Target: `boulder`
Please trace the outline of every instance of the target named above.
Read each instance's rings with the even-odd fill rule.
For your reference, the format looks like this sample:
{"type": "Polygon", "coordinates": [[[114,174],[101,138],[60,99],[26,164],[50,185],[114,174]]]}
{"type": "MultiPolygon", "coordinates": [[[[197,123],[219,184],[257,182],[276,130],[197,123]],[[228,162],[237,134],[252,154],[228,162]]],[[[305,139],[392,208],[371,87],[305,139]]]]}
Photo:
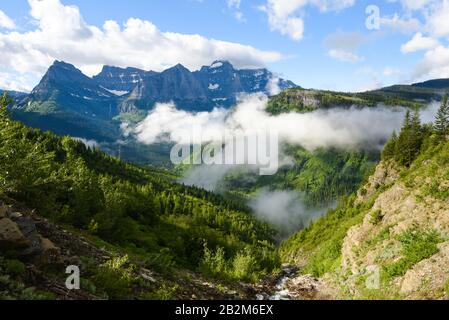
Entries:
{"type": "Polygon", "coordinates": [[[13,249],[23,247],[28,245],[28,240],[23,234],[17,224],[8,218],[0,219],[0,248],[13,249]]]}
{"type": "Polygon", "coordinates": [[[30,217],[21,215],[16,217],[12,218],[16,223],[20,229],[22,233],[28,240],[29,245],[24,249],[18,252],[19,256],[31,256],[38,255],[42,253],[41,240],[40,236],[37,231],[35,221],[30,217]]]}

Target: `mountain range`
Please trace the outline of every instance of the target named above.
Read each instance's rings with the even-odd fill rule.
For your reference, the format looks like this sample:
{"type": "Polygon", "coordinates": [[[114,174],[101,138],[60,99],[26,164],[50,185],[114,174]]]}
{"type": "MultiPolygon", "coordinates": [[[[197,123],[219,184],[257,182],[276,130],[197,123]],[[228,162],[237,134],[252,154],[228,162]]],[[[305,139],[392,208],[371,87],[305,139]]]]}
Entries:
{"type": "Polygon", "coordinates": [[[85,75],[73,65],[60,61],[55,61],[38,84],[27,98],[18,105],[25,105],[52,100],[56,101],[60,107],[71,108],[79,112],[91,112],[97,116],[109,118],[114,115],[124,112],[134,112],[140,109],[146,110],[150,109],[158,102],[175,102],[178,108],[193,111],[210,110],[214,107],[229,107],[234,104],[239,93],[249,93],[262,92],[270,95],[270,85],[275,81],[280,90],[297,87],[293,82],[278,78],[266,69],[247,69],[237,70],[228,61],[216,61],[210,66],[204,66],[198,71],[192,72],[180,64],[161,72],[147,71],[135,68],[122,68],[110,66],[104,66],[101,72],[91,78],[85,75]]]}
{"type": "Polygon", "coordinates": [[[37,86],[28,94],[12,92],[16,102],[12,109],[13,117],[31,126],[53,131],[58,134],[64,134],[103,141],[115,141],[120,135],[119,124],[123,118],[131,122],[140,120],[158,103],[174,102],[178,108],[190,111],[209,111],[216,107],[228,108],[236,103],[237,96],[241,93],[251,93],[262,92],[270,95],[273,86],[278,90],[299,87],[293,82],[279,78],[266,69],[236,69],[228,61],[215,61],[211,66],[203,66],[200,70],[192,72],[180,64],[161,72],[147,71],[135,68],[122,68],[105,65],[99,74],[91,77],[85,75],[73,65],[62,61],[54,61],[37,86]]]}
{"type": "Polygon", "coordinates": [[[155,163],[155,158],[165,162],[167,146],[145,146],[128,139],[124,145],[120,123],[137,123],[143,119],[156,103],[174,102],[177,108],[194,112],[211,110],[215,107],[229,108],[234,105],[240,93],[254,93],[261,92],[271,96],[267,111],[273,114],[292,111],[303,112],[320,108],[360,106],[375,106],[379,104],[418,107],[433,100],[439,100],[442,94],[449,89],[449,79],[437,79],[409,85],[397,85],[360,93],[350,93],[305,89],[288,80],[281,79],[266,69],[236,69],[228,61],[215,61],[211,65],[192,72],[180,64],[161,72],[147,71],[135,68],[122,68],[111,66],[104,66],[100,73],[89,78],[73,65],[62,61],[56,61],[49,68],[39,83],[30,93],[10,92],[16,103],[11,108],[12,117],[32,127],[48,130],[60,135],[67,135],[100,142],[102,149],[115,155],[121,153],[125,160],[131,161],[141,164],[155,163]]]}

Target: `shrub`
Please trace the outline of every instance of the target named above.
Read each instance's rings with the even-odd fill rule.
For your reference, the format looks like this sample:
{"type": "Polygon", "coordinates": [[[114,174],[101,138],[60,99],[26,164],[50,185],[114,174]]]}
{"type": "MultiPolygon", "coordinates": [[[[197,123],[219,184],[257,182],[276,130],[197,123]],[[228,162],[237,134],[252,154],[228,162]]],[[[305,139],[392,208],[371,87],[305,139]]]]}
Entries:
{"type": "Polygon", "coordinates": [[[177,297],[175,295],[179,287],[178,285],[174,285],[172,286],[168,285],[164,282],[158,289],[153,292],[147,293],[141,297],[145,300],[173,300],[177,297]]]}
{"type": "Polygon", "coordinates": [[[404,275],[413,265],[436,254],[439,250],[437,245],[442,241],[441,237],[435,230],[429,231],[421,231],[414,228],[405,232],[397,238],[402,244],[402,252],[401,250],[402,257],[400,260],[385,267],[384,270],[388,277],[391,278],[404,275]]]}
{"type": "Polygon", "coordinates": [[[4,263],[5,271],[13,276],[20,276],[24,275],[26,271],[26,267],[21,261],[17,260],[5,260],[4,263]]]}
{"type": "Polygon", "coordinates": [[[232,263],[232,277],[236,279],[241,280],[253,281],[257,278],[256,274],[257,262],[255,257],[251,254],[251,249],[247,247],[236,255],[232,263]]]}
{"type": "Polygon", "coordinates": [[[97,287],[105,292],[110,299],[123,299],[128,298],[132,288],[132,284],[134,280],[133,273],[134,266],[129,263],[127,255],[120,257],[115,257],[100,266],[95,277],[95,283],[97,287]]]}
{"type": "Polygon", "coordinates": [[[224,278],[226,277],[227,262],[226,262],[224,249],[222,247],[218,247],[215,251],[210,250],[207,246],[207,244],[204,244],[204,254],[203,258],[200,263],[199,270],[202,273],[207,276],[210,276],[224,278]]]}
{"type": "Polygon", "coordinates": [[[175,266],[175,260],[173,256],[169,251],[168,248],[163,248],[165,249],[161,249],[159,253],[150,253],[148,254],[146,259],[145,260],[145,264],[148,268],[153,269],[160,272],[168,272],[171,268],[175,266]]]}

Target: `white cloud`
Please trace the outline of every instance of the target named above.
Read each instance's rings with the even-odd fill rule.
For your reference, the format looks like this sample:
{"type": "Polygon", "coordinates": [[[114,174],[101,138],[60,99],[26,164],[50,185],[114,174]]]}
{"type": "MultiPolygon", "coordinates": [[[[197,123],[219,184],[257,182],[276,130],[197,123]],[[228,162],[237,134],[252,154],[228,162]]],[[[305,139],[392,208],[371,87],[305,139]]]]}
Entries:
{"type": "Polygon", "coordinates": [[[227,0],[227,4],[229,8],[234,8],[238,9],[240,8],[241,0],[227,0]]]}
{"type": "Polygon", "coordinates": [[[282,91],[279,85],[279,82],[280,80],[278,76],[275,75],[271,77],[268,82],[267,85],[266,89],[269,95],[271,96],[279,94],[282,91]]]}
{"type": "Polygon", "coordinates": [[[16,27],[15,22],[9,17],[1,10],[0,11],[0,28],[13,29],[17,28],[16,27]]]}
{"type": "Polygon", "coordinates": [[[429,78],[449,78],[449,47],[445,47],[441,45],[433,49],[429,50],[425,53],[424,57],[417,65],[414,71],[413,78],[419,80],[429,78]]]}
{"type": "Polygon", "coordinates": [[[439,4],[434,6],[430,15],[428,19],[428,26],[430,33],[436,37],[444,37],[449,35],[449,1],[443,0],[439,4]]]}
{"type": "Polygon", "coordinates": [[[423,50],[435,48],[439,44],[438,40],[437,40],[433,38],[423,36],[421,32],[419,32],[415,34],[411,40],[401,46],[401,52],[404,53],[408,53],[423,50]]]}
{"type": "Polygon", "coordinates": [[[351,52],[340,49],[330,49],[328,53],[329,56],[334,59],[345,62],[349,62],[353,63],[363,61],[363,57],[361,57],[351,52]]]}
{"type": "Polygon", "coordinates": [[[189,143],[190,137],[185,132],[192,132],[201,127],[202,136],[198,135],[196,143],[207,141],[221,141],[224,134],[237,135],[248,135],[255,130],[264,130],[268,128],[278,133],[280,141],[300,145],[308,149],[312,150],[318,147],[327,147],[332,146],[353,148],[359,146],[368,146],[379,147],[389,136],[394,129],[401,125],[403,117],[402,113],[390,108],[360,108],[319,110],[305,114],[295,113],[287,113],[273,116],[265,112],[268,101],[267,97],[261,94],[245,96],[235,108],[230,110],[216,109],[211,112],[192,113],[176,109],[174,105],[159,104],[149,114],[146,119],[137,126],[135,133],[138,140],[143,143],[150,144],[167,139],[180,143],[189,143]]]}
{"type": "MultiPolygon", "coordinates": [[[[210,112],[204,112],[192,113],[185,111],[176,109],[175,104],[166,104],[158,103],[155,107],[141,123],[136,127],[135,132],[138,140],[147,144],[152,144],[159,141],[181,139],[188,139],[190,137],[176,134],[180,130],[193,130],[196,126],[201,128],[204,139],[209,140],[218,140],[224,130],[224,124],[227,113],[226,109],[217,108],[210,112]]],[[[176,142],[184,143],[188,143],[188,140],[176,140],[176,142]]],[[[201,141],[195,141],[197,144],[201,141]]]]}
{"type": "Polygon", "coordinates": [[[32,88],[31,83],[36,83],[40,79],[28,74],[22,74],[14,72],[7,72],[0,70],[0,89],[24,92],[30,92],[32,88]]]}
{"type": "Polygon", "coordinates": [[[352,32],[336,31],[336,32],[329,34],[324,41],[325,46],[331,49],[339,49],[348,51],[352,51],[356,50],[359,46],[367,41],[367,36],[359,32],[352,32]]]}
{"type": "Polygon", "coordinates": [[[81,142],[87,147],[91,149],[96,149],[100,147],[100,144],[95,140],[90,140],[83,138],[77,137],[73,137],[73,139],[74,139],[81,142]]]}
{"type": "Polygon", "coordinates": [[[303,38],[304,30],[304,23],[302,10],[309,5],[318,7],[321,12],[334,11],[338,11],[351,6],[355,3],[355,0],[268,0],[266,4],[259,8],[267,13],[269,25],[271,30],[280,32],[283,35],[287,35],[292,39],[298,41],[303,38]]]}
{"type": "Polygon", "coordinates": [[[418,10],[422,9],[428,5],[434,2],[436,0],[401,0],[402,5],[407,9],[410,10],[418,10]]]}
{"type": "Polygon", "coordinates": [[[425,50],[424,56],[415,66],[410,76],[410,81],[418,81],[433,78],[449,77],[449,47],[444,45],[449,35],[449,0],[402,0],[403,6],[408,10],[410,15],[416,15],[422,17],[423,21],[423,27],[406,43],[401,46],[401,51],[404,53],[415,52],[421,50],[425,50]]]}
{"type": "Polygon", "coordinates": [[[98,71],[105,64],[124,67],[131,66],[159,71],[176,64],[181,63],[190,69],[194,70],[217,59],[229,60],[238,67],[258,67],[282,58],[281,53],[270,51],[263,51],[247,45],[206,38],[200,35],[191,35],[172,32],[162,32],[151,22],[133,18],[128,19],[122,27],[115,21],[106,21],[101,28],[86,23],[77,7],[62,5],[59,0],[28,0],[31,9],[30,14],[36,25],[34,30],[26,32],[0,33],[0,67],[22,73],[33,72],[41,75],[55,59],[69,61],[90,75],[98,71]]]}
{"type": "Polygon", "coordinates": [[[245,19],[243,13],[240,11],[236,11],[234,14],[234,16],[237,20],[242,22],[246,20],[245,19]]]}
{"type": "MultiPolygon", "coordinates": [[[[320,147],[365,148],[381,148],[383,143],[390,137],[392,131],[400,128],[403,121],[404,107],[391,108],[379,106],[375,108],[342,108],[320,109],[307,113],[287,113],[274,116],[266,113],[268,98],[262,95],[250,95],[245,97],[232,109],[216,109],[211,112],[205,112],[193,113],[175,109],[175,105],[167,105],[159,104],[137,128],[134,132],[140,142],[148,144],[169,139],[177,143],[196,144],[208,141],[217,141],[221,146],[223,137],[239,137],[251,135],[254,131],[265,130],[269,127],[270,132],[278,132],[280,144],[279,165],[285,165],[292,164],[291,160],[283,154],[282,144],[286,142],[290,144],[300,145],[310,150],[320,147]],[[199,127],[201,132],[196,131],[199,127]]],[[[196,185],[211,190],[220,190],[222,181],[226,174],[235,169],[239,170],[244,168],[251,172],[257,172],[256,167],[249,165],[205,165],[194,166],[181,182],[191,185],[196,185]]],[[[425,123],[432,121],[440,104],[435,103],[421,111],[421,117],[425,123]]],[[[272,194],[286,205],[292,202],[290,197],[279,194],[272,194]]],[[[267,208],[268,203],[252,202],[252,208],[267,208]]],[[[260,210],[257,212],[266,218],[270,218],[269,210],[260,210]]],[[[251,175],[247,174],[246,178],[251,179],[251,175]]]]}
{"type": "Polygon", "coordinates": [[[328,35],[324,41],[324,45],[329,49],[328,54],[331,58],[341,61],[345,62],[349,62],[353,63],[362,61],[365,59],[357,55],[354,51],[356,51],[360,45],[368,41],[369,40],[367,36],[359,32],[348,32],[338,31],[328,35]]]}
{"type": "Polygon", "coordinates": [[[358,82],[357,92],[361,92],[373,90],[381,88],[383,85],[382,81],[380,80],[380,76],[378,71],[372,67],[368,65],[366,65],[362,67],[357,69],[354,74],[357,76],[362,76],[363,81],[362,79],[359,84],[358,82]]]}
{"type": "MultiPolygon", "coordinates": [[[[277,190],[271,191],[267,189],[261,189],[249,202],[249,206],[254,210],[257,217],[273,224],[288,234],[293,233],[298,230],[306,227],[317,218],[328,212],[329,208],[327,206],[320,208],[310,208],[305,205],[300,194],[293,191],[283,191],[277,190]]],[[[335,204],[332,202],[331,207],[335,204]]]]}
{"type": "Polygon", "coordinates": [[[227,5],[229,9],[234,10],[234,16],[236,19],[237,20],[241,22],[245,21],[245,19],[243,14],[240,9],[241,1],[242,0],[227,0],[227,5]]]}
{"type": "Polygon", "coordinates": [[[421,23],[418,19],[410,17],[406,18],[401,17],[397,14],[390,16],[384,16],[380,18],[380,25],[391,29],[394,31],[402,32],[407,34],[419,31],[422,27],[421,23]]]}
{"type": "Polygon", "coordinates": [[[382,74],[387,77],[396,76],[401,74],[401,70],[395,67],[388,66],[384,68],[382,74]]]}

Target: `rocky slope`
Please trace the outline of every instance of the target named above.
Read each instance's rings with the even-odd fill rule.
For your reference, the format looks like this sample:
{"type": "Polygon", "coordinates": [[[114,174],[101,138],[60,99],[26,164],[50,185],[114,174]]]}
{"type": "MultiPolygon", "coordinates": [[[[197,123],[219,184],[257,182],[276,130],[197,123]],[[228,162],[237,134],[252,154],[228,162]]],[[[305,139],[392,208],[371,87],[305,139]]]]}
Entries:
{"type": "Polygon", "coordinates": [[[249,285],[238,283],[232,285],[221,283],[216,281],[212,282],[193,272],[179,269],[168,272],[155,272],[144,267],[143,262],[134,257],[129,257],[123,252],[108,244],[81,234],[79,230],[71,229],[53,223],[5,195],[0,194],[0,299],[53,299],[64,300],[87,299],[91,300],[102,299],[246,299],[255,297],[256,291],[249,285]],[[65,273],[66,267],[72,265],[80,267],[81,285],[79,290],[68,290],[65,284],[67,274],[65,273]]]}
{"type": "Polygon", "coordinates": [[[336,292],[336,298],[367,299],[449,299],[449,142],[438,145],[430,147],[420,155],[410,168],[400,167],[391,161],[380,163],[367,183],[358,192],[356,196],[349,199],[336,210],[304,231],[291,238],[283,245],[284,259],[302,265],[302,272],[313,274],[336,292]]]}

